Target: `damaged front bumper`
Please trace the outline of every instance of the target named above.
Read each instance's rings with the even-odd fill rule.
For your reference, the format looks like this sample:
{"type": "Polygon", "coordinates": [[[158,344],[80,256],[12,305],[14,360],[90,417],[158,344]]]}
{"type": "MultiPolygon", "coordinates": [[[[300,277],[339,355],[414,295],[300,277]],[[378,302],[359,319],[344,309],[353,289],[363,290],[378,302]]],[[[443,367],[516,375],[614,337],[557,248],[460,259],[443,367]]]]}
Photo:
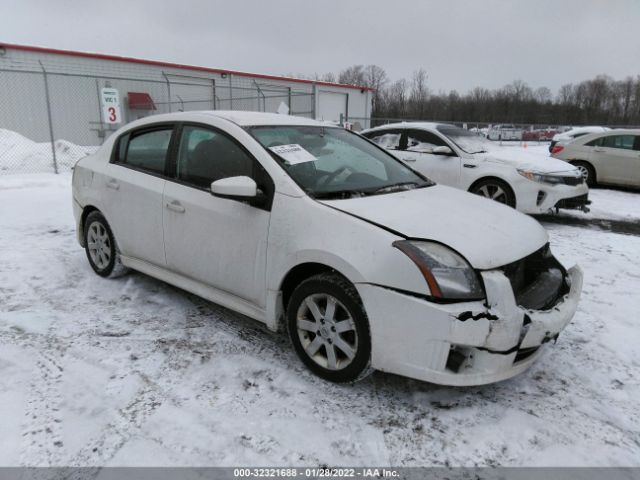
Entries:
{"type": "Polygon", "coordinates": [[[527,369],[542,352],[544,344],[556,338],[574,316],[582,288],[583,273],[577,265],[567,272],[568,291],[549,310],[531,310],[518,306],[509,280],[502,271],[496,270],[482,272],[487,297],[486,303],[477,301],[451,304],[438,304],[388,288],[367,284],[357,285],[369,318],[372,342],[372,368],[438,384],[462,386],[492,383],[512,377],[527,369]]]}

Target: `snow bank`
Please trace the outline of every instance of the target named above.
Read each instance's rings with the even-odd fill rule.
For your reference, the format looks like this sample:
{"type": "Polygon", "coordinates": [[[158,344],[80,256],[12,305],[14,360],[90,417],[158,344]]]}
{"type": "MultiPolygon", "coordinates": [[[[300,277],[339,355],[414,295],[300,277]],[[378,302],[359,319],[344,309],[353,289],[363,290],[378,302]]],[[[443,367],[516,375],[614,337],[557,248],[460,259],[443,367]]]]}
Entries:
{"type": "MultiPolygon", "coordinates": [[[[0,174],[13,173],[42,172],[54,172],[51,143],[38,143],[10,130],[0,129],[0,174]]],[[[69,171],[76,161],[96,151],[98,147],[92,146],[80,146],[65,140],[57,140],[54,144],[59,171],[69,171]]]]}

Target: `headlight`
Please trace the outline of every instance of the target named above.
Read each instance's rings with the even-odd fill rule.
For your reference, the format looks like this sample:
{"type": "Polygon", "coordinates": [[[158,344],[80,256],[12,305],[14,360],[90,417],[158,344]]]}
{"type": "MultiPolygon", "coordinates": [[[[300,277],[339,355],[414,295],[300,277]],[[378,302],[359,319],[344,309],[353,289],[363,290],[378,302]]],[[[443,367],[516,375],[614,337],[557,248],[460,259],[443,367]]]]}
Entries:
{"type": "Polygon", "coordinates": [[[394,242],[393,246],[405,253],[416,265],[425,279],[429,287],[431,296],[445,300],[479,300],[484,298],[484,292],[477,274],[464,258],[452,250],[438,243],[426,241],[417,241],[403,240],[394,242]]]}
{"type": "Polygon", "coordinates": [[[562,184],[565,182],[561,176],[543,174],[532,171],[522,170],[517,169],[518,173],[527,179],[541,183],[551,184],[552,185],[558,184],[562,184]]]}

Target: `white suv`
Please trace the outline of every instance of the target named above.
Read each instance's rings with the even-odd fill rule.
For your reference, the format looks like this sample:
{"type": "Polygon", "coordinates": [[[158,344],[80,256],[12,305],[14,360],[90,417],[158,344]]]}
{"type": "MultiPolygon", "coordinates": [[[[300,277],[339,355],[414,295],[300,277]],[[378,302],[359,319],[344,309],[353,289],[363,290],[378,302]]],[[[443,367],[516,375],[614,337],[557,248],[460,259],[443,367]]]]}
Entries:
{"type": "Polygon", "coordinates": [[[73,176],[73,203],[80,243],[85,249],[90,265],[99,276],[114,276],[129,267],[162,280],[265,323],[273,331],[286,327],[295,350],[308,369],[331,381],[353,381],[377,369],[441,384],[468,385],[500,381],[524,371],[540,354],[549,340],[555,339],[575,314],[583,278],[579,266],[567,270],[551,255],[546,231],[534,220],[504,206],[429,181],[380,148],[351,131],[307,119],[272,114],[215,111],[156,115],[121,127],[95,154],[77,162],[73,176]]]}

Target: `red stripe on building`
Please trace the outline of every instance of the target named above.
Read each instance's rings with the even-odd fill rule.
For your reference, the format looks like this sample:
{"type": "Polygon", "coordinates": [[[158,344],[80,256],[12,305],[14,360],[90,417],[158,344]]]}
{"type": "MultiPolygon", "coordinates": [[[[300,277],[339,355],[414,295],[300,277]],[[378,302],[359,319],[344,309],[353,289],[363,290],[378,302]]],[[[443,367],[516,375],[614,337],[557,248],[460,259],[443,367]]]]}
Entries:
{"type": "Polygon", "coordinates": [[[373,88],[361,86],[336,83],[270,75],[251,73],[231,70],[219,69],[158,61],[152,60],[148,60],[112,55],[57,49],[33,46],[19,45],[4,43],[0,43],[0,47],[17,50],[31,52],[53,54],[85,58],[132,63],[144,65],[149,65],[168,68],[174,68],[220,74],[237,75],[256,78],[317,85],[335,87],[354,89],[365,91],[373,91],[373,88]]]}

